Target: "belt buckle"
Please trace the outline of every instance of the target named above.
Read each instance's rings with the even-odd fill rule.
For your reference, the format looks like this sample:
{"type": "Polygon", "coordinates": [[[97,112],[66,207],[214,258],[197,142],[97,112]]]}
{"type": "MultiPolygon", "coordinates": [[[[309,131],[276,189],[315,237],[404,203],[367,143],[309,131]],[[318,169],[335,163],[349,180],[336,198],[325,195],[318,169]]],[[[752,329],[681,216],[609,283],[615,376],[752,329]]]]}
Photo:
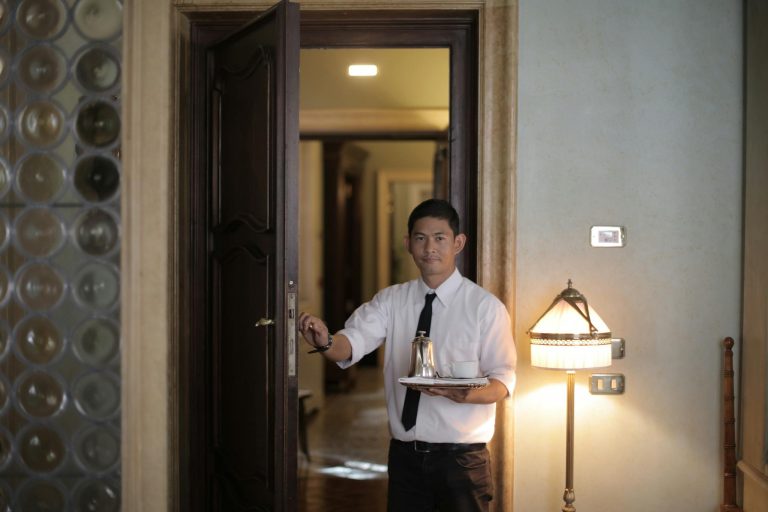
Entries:
{"type": "Polygon", "coordinates": [[[429,447],[430,443],[428,443],[421,441],[416,441],[418,440],[414,441],[413,440],[414,451],[418,453],[430,453],[431,451],[429,447]]]}

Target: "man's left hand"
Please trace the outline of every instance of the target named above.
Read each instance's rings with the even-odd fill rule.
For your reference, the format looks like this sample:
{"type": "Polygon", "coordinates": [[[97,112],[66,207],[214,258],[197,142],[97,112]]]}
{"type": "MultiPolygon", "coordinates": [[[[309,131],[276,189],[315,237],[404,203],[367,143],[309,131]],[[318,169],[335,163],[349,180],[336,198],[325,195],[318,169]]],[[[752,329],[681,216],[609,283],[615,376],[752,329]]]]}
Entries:
{"type": "Polygon", "coordinates": [[[481,388],[457,388],[443,387],[421,388],[421,391],[430,396],[441,396],[458,403],[487,404],[492,404],[508,396],[508,391],[505,385],[498,380],[493,378],[489,378],[489,385],[481,388]]]}

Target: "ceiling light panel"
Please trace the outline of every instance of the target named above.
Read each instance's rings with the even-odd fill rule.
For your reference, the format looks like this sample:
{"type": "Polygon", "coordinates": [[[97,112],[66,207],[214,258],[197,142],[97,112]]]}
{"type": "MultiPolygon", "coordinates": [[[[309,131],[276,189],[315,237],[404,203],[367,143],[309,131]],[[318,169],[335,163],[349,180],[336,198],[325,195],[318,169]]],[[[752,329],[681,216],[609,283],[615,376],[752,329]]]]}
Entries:
{"type": "Polygon", "coordinates": [[[353,64],[348,66],[348,75],[352,77],[357,77],[376,76],[378,73],[378,67],[373,64],[353,64]]]}

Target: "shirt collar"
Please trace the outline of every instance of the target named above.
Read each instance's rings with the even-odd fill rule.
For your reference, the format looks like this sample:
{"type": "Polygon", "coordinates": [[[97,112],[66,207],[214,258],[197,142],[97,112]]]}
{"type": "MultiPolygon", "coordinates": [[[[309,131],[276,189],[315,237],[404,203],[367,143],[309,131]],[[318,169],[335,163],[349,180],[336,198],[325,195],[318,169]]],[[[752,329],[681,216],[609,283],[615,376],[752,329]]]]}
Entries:
{"type": "Polygon", "coordinates": [[[442,303],[445,307],[449,306],[461,284],[463,279],[457,267],[449,278],[440,285],[437,289],[433,290],[427,286],[422,279],[419,279],[419,284],[422,295],[425,295],[431,291],[434,291],[437,295],[436,299],[442,303]]]}

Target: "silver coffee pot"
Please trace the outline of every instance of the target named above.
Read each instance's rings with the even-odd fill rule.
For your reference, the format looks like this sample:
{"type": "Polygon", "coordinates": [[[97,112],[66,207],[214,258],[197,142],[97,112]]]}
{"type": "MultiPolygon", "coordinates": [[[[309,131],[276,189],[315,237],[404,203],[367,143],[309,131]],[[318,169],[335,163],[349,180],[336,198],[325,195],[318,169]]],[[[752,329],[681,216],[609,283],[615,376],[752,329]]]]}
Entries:
{"type": "Polygon", "coordinates": [[[410,366],[408,373],[408,377],[418,377],[433,378],[437,375],[434,362],[432,340],[426,336],[426,331],[418,331],[416,337],[412,340],[410,366]]]}

